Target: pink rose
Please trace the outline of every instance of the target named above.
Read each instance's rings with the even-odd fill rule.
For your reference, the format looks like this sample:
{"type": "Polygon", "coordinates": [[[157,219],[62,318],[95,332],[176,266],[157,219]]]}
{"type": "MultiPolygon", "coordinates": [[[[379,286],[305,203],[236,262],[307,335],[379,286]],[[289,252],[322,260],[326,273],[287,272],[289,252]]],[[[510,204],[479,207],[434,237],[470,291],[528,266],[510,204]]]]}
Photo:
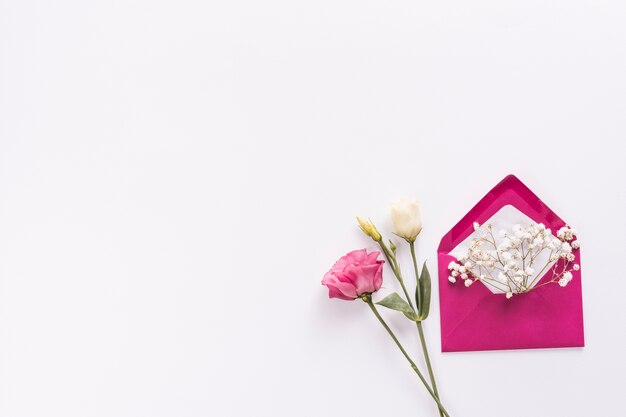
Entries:
{"type": "Polygon", "coordinates": [[[345,300],[353,300],[364,294],[372,293],[380,289],[382,282],[382,270],[384,261],[377,259],[380,252],[372,252],[368,254],[365,249],[353,251],[340,258],[325,275],[321,283],[329,288],[329,298],[337,298],[345,300]]]}

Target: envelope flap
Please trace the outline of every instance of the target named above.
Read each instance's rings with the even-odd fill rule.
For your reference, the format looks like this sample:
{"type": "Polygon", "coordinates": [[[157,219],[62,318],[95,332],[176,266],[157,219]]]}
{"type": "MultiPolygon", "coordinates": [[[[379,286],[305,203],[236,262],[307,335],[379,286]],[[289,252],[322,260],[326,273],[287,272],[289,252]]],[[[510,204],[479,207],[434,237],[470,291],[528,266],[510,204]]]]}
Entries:
{"type": "Polygon", "coordinates": [[[499,210],[506,205],[512,205],[536,222],[541,223],[554,230],[564,226],[565,222],[544,203],[526,186],[514,175],[508,175],[481,199],[441,240],[438,250],[441,253],[446,253],[452,250],[473,232],[473,223],[477,222],[481,224],[485,222],[499,210]]]}

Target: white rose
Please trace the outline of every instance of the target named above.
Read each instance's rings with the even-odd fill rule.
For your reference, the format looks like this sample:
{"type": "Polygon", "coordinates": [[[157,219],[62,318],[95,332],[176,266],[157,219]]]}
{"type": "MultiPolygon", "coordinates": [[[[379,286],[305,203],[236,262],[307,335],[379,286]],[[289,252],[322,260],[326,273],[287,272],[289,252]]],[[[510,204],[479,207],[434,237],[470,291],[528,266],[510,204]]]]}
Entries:
{"type": "Polygon", "coordinates": [[[402,198],[391,205],[391,218],[397,235],[411,242],[418,236],[422,229],[422,222],[420,208],[418,202],[414,199],[410,200],[402,198]]]}

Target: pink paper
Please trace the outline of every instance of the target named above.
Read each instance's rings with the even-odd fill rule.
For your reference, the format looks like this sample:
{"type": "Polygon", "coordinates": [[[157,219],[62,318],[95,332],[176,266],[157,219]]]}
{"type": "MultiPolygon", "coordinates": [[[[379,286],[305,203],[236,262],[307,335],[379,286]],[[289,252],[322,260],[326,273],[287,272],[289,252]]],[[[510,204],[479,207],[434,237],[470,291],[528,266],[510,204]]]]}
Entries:
{"type": "MultiPolygon", "coordinates": [[[[502,294],[495,294],[479,282],[469,287],[451,284],[448,280],[448,264],[456,259],[448,253],[474,232],[473,222],[484,223],[504,206],[511,205],[538,223],[542,223],[554,232],[566,224],[515,176],[509,175],[498,184],[475,206],[442,238],[438,251],[442,352],[567,347],[584,347],[581,271],[572,271],[574,279],[565,287],[553,284],[543,286],[525,294],[521,294],[508,299],[502,294]]],[[[539,284],[548,278],[549,272],[540,279],[539,284]]],[[[576,261],[580,264],[580,250],[576,261]]]]}

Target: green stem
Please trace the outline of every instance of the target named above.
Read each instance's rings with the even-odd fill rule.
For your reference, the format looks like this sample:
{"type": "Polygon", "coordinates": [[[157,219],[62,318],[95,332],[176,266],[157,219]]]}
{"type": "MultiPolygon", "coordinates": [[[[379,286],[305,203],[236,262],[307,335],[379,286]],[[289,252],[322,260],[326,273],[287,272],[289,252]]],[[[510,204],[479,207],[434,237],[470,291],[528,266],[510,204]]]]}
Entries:
{"type": "MultiPolygon", "coordinates": [[[[430,360],[421,321],[417,321],[416,323],[422,348],[430,379],[434,394],[439,399],[439,395],[434,374],[430,360]]],[[[419,275],[414,245],[414,242],[409,242],[410,246],[411,253],[413,261],[414,269],[416,279],[417,303],[421,300],[420,294],[419,275]]],[[[442,410],[440,409],[440,416],[443,417],[442,410]]],[[[421,306],[418,305],[418,313],[421,309],[421,306]]]]}
{"type": "Polygon", "coordinates": [[[381,248],[395,275],[399,281],[402,281],[402,278],[400,270],[395,257],[393,253],[389,250],[384,242],[385,241],[380,240],[378,243],[381,248]]]}
{"type": "MultiPolygon", "coordinates": [[[[385,243],[381,240],[379,244],[393,271],[400,284],[409,305],[414,308],[413,304],[406,288],[399,266],[393,253],[386,247],[385,243]]],[[[437,399],[439,399],[439,395],[428,352],[421,322],[416,322],[419,336],[429,375],[433,388],[433,392],[437,399]]],[[[409,242],[410,244],[416,280],[418,295],[416,302],[419,302],[419,293],[420,289],[419,284],[419,276],[414,246],[414,242],[409,242]]],[[[440,416],[443,416],[442,411],[440,410],[440,416]]]]}
{"type": "Polygon", "coordinates": [[[385,255],[385,256],[389,263],[394,273],[400,284],[404,294],[410,306],[414,308],[413,304],[407,290],[398,264],[394,254],[386,247],[385,243],[381,240],[379,244],[385,255]]]}
{"type": "Polygon", "coordinates": [[[416,300],[418,311],[419,312],[421,311],[421,307],[420,302],[421,298],[419,282],[419,275],[415,252],[414,241],[410,241],[409,244],[413,262],[415,276],[416,278],[416,296],[417,294],[416,300]]]}
{"type": "MultiPolygon", "coordinates": [[[[424,334],[423,330],[422,323],[418,321],[416,323],[418,330],[421,344],[423,351],[426,364],[433,390],[435,395],[439,400],[439,394],[435,379],[434,373],[432,367],[429,356],[424,334]]],[[[442,410],[439,410],[442,417],[443,417],[442,410]]]]}
{"type": "Polygon", "coordinates": [[[367,303],[370,308],[379,321],[386,330],[402,353],[410,364],[412,369],[414,370],[431,396],[437,404],[442,415],[446,417],[450,417],[446,410],[430,387],[422,374],[416,365],[407,353],[393,332],[381,316],[373,303],[371,299],[371,295],[368,294],[363,296],[363,300],[367,303]]]}

